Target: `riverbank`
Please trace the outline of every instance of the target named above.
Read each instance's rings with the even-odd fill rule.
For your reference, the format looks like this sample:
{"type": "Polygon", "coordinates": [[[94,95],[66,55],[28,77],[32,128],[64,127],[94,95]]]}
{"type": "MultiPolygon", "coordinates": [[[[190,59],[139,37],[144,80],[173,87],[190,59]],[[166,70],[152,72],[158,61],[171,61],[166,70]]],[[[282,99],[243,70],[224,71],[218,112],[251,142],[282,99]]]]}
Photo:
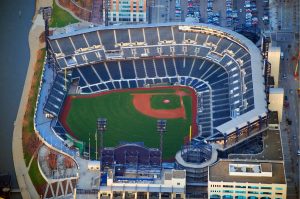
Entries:
{"type": "Polygon", "coordinates": [[[22,196],[23,199],[32,198],[39,198],[39,195],[31,181],[24,159],[24,155],[22,145],[22,127],[29,95],[31,89],[31,85],[34,74],[34,67],[37,60],[37,54],[38,50],[45,47],[45,44],[40,42],[39,36],[41,35],[44,30],[44,22],[42,16],[39,12],[40,7],[48,6],[52,6],[52,0],[37,0],[36,3],[35,14],[32,21],[33,23],[29,33],[29,37],[28,39],[30,51],[30,59],[27,71],[26,77],[17,115],[14,125],[13,138],[12,148],[14,165],[17,179],[22,196]]]}

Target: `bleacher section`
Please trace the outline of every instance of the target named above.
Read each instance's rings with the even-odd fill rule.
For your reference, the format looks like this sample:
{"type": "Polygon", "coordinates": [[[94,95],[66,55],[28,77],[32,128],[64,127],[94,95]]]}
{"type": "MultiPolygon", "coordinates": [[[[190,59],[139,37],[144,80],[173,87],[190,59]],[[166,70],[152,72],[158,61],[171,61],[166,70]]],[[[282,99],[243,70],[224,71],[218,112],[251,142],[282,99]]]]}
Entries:
{"type": "Polygon", "coordinates": [[[57,73],[49,94],[48,97],[48,98],[44,107],[44,112],[50,114],[54,117],[56,117],[58,116],[64,101],[66,95],[68,91],[68,87],[70,83],[71,74],[67,74],[67,79],[65,82],[64,74],[62,73],[57,73]]]}
{"type": "MultiPolygon", "coordinates": [[[[197,120],[201,136],[207,137],[218,131],[215,128],[254,109],[255,107],[253,79],[251,58],[248,46],[234,36],[215,27],[201,25],[197,26],[189,25],[166,24],[155,26],[144,25],[138,26],[96,28],[63,35],[50,37],[50,45],[60,68],[69,67],[72,72],[72,81],[77,80],[82,94],[96,93],[108,90],[127,88],[143,87],[147,84],[168,83],[186,85],[194,88],[198,96],[198,113],[197,120]]],[[[61,104],[50,103],[49,109],[59,111],[61,104]]]]}
{"type": "Polygon", "coordinates": [[[125,165],[137,167],[141,168],[149,166],[151,166],[151,168],[160,167],[160,162],[161,154],[159,150],[157,149],[146,148],[143,146],[136,144],[125,144],[114,148],[104,148],[102,151],[102,161],[104,165],[103,166],[121,165],[125,165]]]}

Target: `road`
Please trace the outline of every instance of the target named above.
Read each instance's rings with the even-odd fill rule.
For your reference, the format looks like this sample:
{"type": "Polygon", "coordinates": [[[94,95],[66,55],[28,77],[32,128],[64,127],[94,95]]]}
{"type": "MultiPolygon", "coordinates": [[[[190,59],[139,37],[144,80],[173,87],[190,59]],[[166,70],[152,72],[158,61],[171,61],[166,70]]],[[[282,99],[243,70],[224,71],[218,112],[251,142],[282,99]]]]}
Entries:
{"type": "Polygon", "coordinates": [[[300,156],[297,157],[297,151],[300,145],[299,118],[299,109],[300,111],[299,99],[296,91],[299,87],[299,80],[294,77],[295,62],[291,58],[296,55],[299,48],[299,41],[296,34],[299,33],[299,25],[297,25],[299,21],[299,16],[296,15],[299,11],[299,2],[296,0],[275,0],[276,9],[275,13],[276,13],[275,19],[277,19],[277,29],[274,27],[277,31],[276,36],[277,45],[281,47],[282,52],[284,53],[284,57],[281,61],[280,76],[279,87],[284,88],[289,104],[289,108],[284,108],[283,115],[283,122],[281,123],[282,135],[282,142],[284,155],[286,175],[288,186],[288,198],[294,199],[299,197],[299,172],[300,168],[299,161],[300,156]],[[286,122],[287,118],[291,120],[293,124],[289,125],[286,122]],[[286,78],[282,77],[286,74],[286,78]]]}

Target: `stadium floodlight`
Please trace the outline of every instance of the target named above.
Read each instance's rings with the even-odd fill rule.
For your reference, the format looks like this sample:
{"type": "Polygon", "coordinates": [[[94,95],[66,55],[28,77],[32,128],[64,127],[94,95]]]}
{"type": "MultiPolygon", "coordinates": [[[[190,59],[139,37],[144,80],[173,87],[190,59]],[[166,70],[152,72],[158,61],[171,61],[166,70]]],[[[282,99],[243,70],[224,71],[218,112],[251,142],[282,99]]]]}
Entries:
{"type": "Polygon", "coordinates": [[[52,8],[50,7],[43,7],[42,10],[43,15],[43,19],[46,20],[50,19],[52,14],[52,8]]]}
{"type": "MultiPolygon", "coordinates": [[[[103,133],[106,131],[107,127],[107,119],[105,118],[98,118],[97,121],[97,133],[100,133],[101,140],[100,141],[100,155],[99,153],[100,157],[99,156],[100,164],[100,183],[99,183],[101,187],[101,183],[102,167],[102,155],[103,139],[103,133]]],[[[97,148],[96,146],[96,150],[98,150],[97,148]]],[[[97,160],[97,157],[96,158],[97,160]]]]}
{"type": "Polygon", "coordinates": [[[157,131],[160,135],[160,149],[161,155],[160,160],[160,164],[162,164],[162,160],[163,148],[163,135],[167,130],[167,121],[165,120],[157,120],[157,131]]]}
{"type": "MultiPolygon", "coordinates": [[[[103,145],[103,133],[106,131],[107,127],[107,119],[105,118],[98,118],[97,121],[97,133],[100,133],[100,158],[99,158],[101,162],[102,155],[101,157],[101,153],[103,145]]],[[[96,150],[98,150],[97,148],[96,150]]],[[[97,157],[96,158],[97,160],[97,157]]]]}
{"type": "Polygon", "coordinates": [[[97,121],[97,130],[100,132],[104,132],[106,130],[107,126],[107,119],[105,118],[98,118],[97,121]]]}
{"type": "Polygon", "coordinates": [[[166,127],[167,121],[165,120],[157,120],[157,132],[162,133],[166,132],[166,127]]]}
{"type": "MultiPolygon", "coordinates": [[[[103,145],[103,134],[107,128],[107,119],[105,118],[98,118],[97,121],[97,132],[100,133],[100,138],[101,136],[100,143],[100,158],[99,158],[101,162],[101,153],[103,145]]],[[[96,150],[98,150],[97,148],[96,150]]]]}

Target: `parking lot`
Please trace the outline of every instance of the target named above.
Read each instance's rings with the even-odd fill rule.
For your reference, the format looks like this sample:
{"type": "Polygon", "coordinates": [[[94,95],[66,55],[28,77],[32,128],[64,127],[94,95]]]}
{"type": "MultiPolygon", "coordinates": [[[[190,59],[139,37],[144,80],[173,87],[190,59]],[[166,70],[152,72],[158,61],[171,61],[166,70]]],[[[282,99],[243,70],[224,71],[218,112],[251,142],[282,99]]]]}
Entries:
{"type": "Polygon", "coordinates": [[[256,30],[257,27],[260,27],[260,29],[264,29],[269,26],[269,0],[198,0],[153,0],[152,13],[152,23],[167,22],[172,22],[189,21],[198,22],[209,23],[226,27],[233,29],[251,29],[256,30]]]}

